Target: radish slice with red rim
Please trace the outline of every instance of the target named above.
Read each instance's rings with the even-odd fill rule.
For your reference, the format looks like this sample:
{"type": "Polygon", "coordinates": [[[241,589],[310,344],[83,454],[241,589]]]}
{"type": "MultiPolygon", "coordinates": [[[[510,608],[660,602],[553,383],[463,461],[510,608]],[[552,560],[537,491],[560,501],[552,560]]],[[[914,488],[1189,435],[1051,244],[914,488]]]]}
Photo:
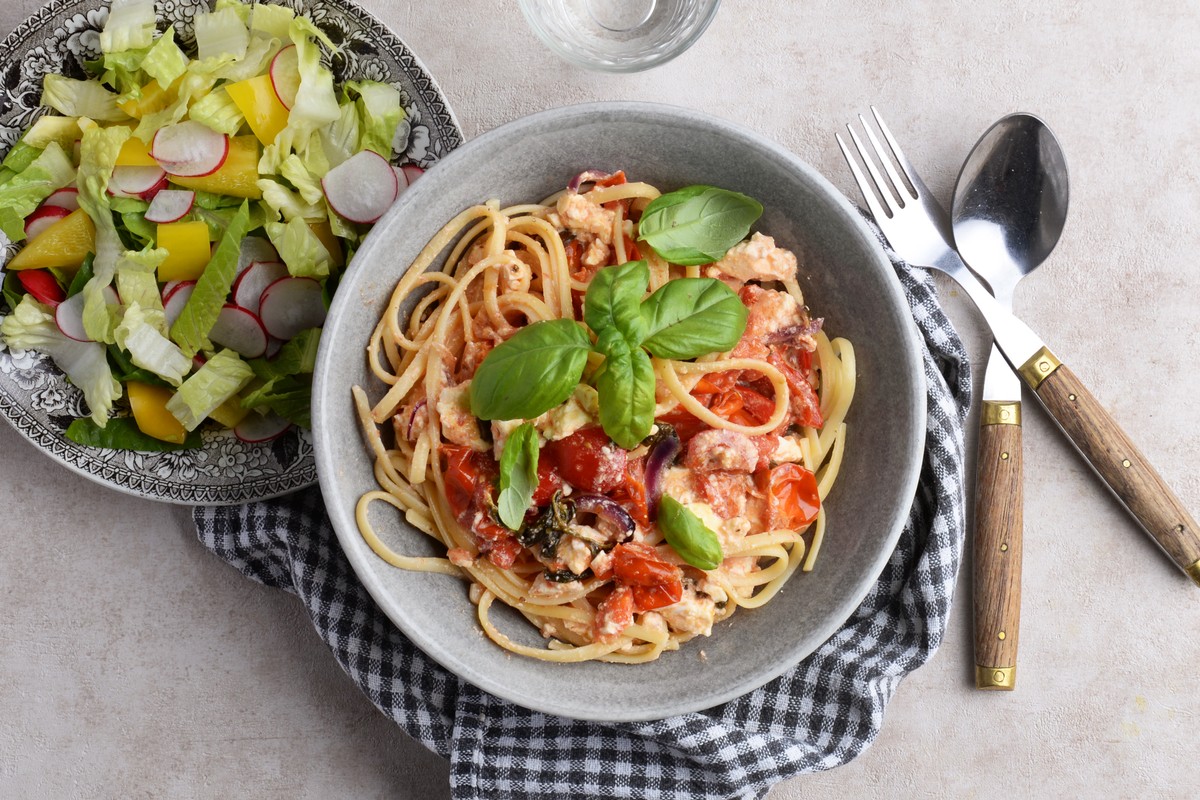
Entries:
{"type": "Polygon", "coordinates": [[[414,164],[404,164],[401,168],[406,177],[406,181],[410,185],[413,183],[425,173],[424,169],[414,164]]]}
{"type": "Polygon", "coordinates": [[[64,335],[76,341],[85,342],[93,341],[86,333],[83,322],[84,293],[78,293],[59,303],[55,309],[55,324],[64,335]]]}
{"type": "Polygon", "coordinates": [[[272,336],[268,335],[268,343],[265,357],[269,359],[273,358],[278,354],[285,342],[282,340],[272,336]]]}
{"type": "Polygon", "coordinates": [[[237,305],[257,314],[260,309],[262,293],[274,282],[288,276],[286,265],[278,261],[257,261],[250,264],[236,279],[232,291],[232,299],[237,305]]]}
{"type": "Polygon", "coordinates": [[[148,200],[167,185],[166,173],[162,168],[153,166],[116,166],[113,171],[108,188],[109,193],[115,196],[136,198],[148,200]]]}
{"type": "Polygon", "coordinates": [[[44,269],[16,271],[17,277],[22,286],[35,300],[54,308],[66,298],[65,292],[51,273],[44,269]]]}
{"type": "Polygon", "coordinates": [[[178,318],[187,302],[190,298],[195,287],[195,281],[184,281],[172,290],[164,302],[164,309],[167,323],[170,327],[178,318]]]}
{"type": "Polygon", "coordinates": [[[215,324],[208,334],[208,338],[214,343],[231,349],[246,358],[258,358],[264,354],[267,346],[267,334],[257,316],[251,312],[234,304],[226,304],[220,311],[215,324]]]}
{"type": "Polygon", "coordinates": [[[288,340],[303,330],[320,327],[324,324],[327,312],[324,301],[322,286],[314,279],[297,277],[284,277],[267,286],[261,297],[259,315],[266,332],[281,340],[288,340]]]}
{"type": "Polygon", "coordinates": [[[155,135],[151,147],[151,155],[170,174],[182,177],[198,177],[210,174],[220,168],[228,155],[229,145],[228,136],[217,132],[194,120],[185,120],[159,129],[155,135]]]}
{"type": "Polygon", "coordinates": [[[292,427],[292,423],[273,413],[269,413],[265,415],[255,412],[251,412],[233,429],[236,437],[242,441],[249,443],[260,443],[272,440],[281,435],[292,427]]]}
{"type": "Polygon", "coordinates": [[[177,280],[172,280],[163,284],[160,291],[162,301],[165,303],[172,293],[183,281],[177,280]]]}
{"type": "Polygon", "coordinates": [[[43,207],[48,207],[50,206],[62,208],[72,211],[79,208],[78,197],[78,189],[73,187],[65,187],[54,192],[42,202],[43,207]]]}
{"type": "Polygon", "coordinates": [[[327,200],[336,213],[353,223],[373,223],[388,209],[398,196],[399,182],[389,163],[381,156],[369,150],[363,150],[329,171],[322,180],[322,187],[327,200]]]}
{"type": "Polygon", "coordinates": [[[273,58],[269,69],[269,73],[273,89],[280,102],[289,110],[294,106],[300,83],[300,75],[298,67],[298,55],[294,45],[288,45],[277,53],[273,58]]]}
{"type": "Polygon", "coordinates": [[[26,240],[31,241],[48,228],[71,212],[64,208],[56,206],[48,206],[44,205],[31,213],[25,222],[24,229],[26,240]]]}
{"type": "Polygon", "coordinates": [[[191,190],[164,189],[157,192],[154,196],[144,215],[147,221],[158,223],[170,223],[180,220],[190,212],[193,206],[195,198],[195,192],[191,190]]]}

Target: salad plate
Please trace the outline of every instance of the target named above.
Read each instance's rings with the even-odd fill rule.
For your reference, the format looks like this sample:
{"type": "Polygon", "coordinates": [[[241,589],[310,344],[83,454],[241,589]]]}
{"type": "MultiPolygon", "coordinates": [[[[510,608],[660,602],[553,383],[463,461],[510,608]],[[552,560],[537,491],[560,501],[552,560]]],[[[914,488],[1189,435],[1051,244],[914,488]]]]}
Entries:
{"type": "MultiPolygon", "coordinates": [[[[231,430],[201,430],[202,444],[197,448],[155,453],[84,446],[63,435],[70,422],[86,415],[83,394],[48,357],[33,350],[10,348],[0,342],[0,414],[36,448],[74,471],[111,488],[143,498],[183,504],[234,504],[268,498],[313,485],[317,478],[311,433],[296,426],[271,441],[252,443],[238,438],[231,430]]],[[[398,89],[405,116],[393,141],[392,164],[426,168],[462,143],[462,132],[439,88],[409,48],[388,27],[349,0],[284,0],[281,4],[309,18],[339,49],[321,56],[338,86],[351,79],[385,82],[398,89]]],[[[47,109],[41,106],[43,79],[49,74],[85,79],[84,64],[100,57],[100,35],[110,14],[108,0],[51,0],[9,34],[0,49],[0,158],[47,109]]],[[[213,4],[202,0],[174,0],[156,4],[160,32],[173,25],[176,39],[186,52],[194,52],[192,22],[197,13],[210,11],[213,4]]],[[[6,263],[21,249],[0,232],[0,264],[6,263]]],[[[12,310],[0,299],[0,318],[12,310]]]]}

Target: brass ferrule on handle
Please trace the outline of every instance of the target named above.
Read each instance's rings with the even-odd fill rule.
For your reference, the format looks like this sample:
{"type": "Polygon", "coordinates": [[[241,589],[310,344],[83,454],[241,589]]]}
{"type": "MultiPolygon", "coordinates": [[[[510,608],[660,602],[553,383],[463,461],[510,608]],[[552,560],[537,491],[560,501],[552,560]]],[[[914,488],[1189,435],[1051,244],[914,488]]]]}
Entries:
{"type": "Polygon", "coordinates": [[[1022,426],[1021,402],[984,401],[983,405],[981,425],[985,426],[994,425],[1011,425],[1022,426]]]}
{"type": "Polygon", "coordinates": [[[1199,587],[1200,585],[1200,558],[1196,562],[1187,567],[1185,571],[1199,587]]]}
{"type": "Polygon", "coordinates": [[[1016,667],[989,667],[976,665],[976,688],[984,690],[1012,691],[1015,687],[1015,681],[1016,667]]]}

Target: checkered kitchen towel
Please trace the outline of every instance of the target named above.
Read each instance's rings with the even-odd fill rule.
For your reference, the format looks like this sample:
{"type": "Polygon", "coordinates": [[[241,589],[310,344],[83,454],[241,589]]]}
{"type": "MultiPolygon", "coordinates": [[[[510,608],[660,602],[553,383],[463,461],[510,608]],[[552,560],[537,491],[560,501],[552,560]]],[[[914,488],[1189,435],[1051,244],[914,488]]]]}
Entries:
{"type": "Polygon", "coordinates": [[[549,716],[519,708],[456,678],[420,651],[383,615],[356,578],[338,544],[317,490],[239,507],[198,508],[194,516],[200,539],[209,549],[253,579],[297,594],[306,605],[316,628],[342,666],[374,704],[427,747],[450,760],[452,796],[474,800],[566,796],[574,798],[760,798],[780,779],[845,764],[867,748],[881,728],[885,707],[903,677],[929,659],[941,641],[947,622],[964,539],[964,422],[970,398],[969,366],[962,344],[939,306],[928,272],[895,265],[927,347],[924,358],[928,387],[928,439],[919,489],[898,546],[874,588],[843,628],[800,665],[759,689],[716,708],[656,722],[604,725],[549,716]]]}

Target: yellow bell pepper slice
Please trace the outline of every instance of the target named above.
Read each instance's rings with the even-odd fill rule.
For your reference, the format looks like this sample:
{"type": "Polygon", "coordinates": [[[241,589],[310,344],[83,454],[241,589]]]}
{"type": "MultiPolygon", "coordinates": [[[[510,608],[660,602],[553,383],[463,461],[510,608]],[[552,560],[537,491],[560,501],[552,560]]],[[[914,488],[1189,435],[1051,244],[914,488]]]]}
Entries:
{"type": "Polygon", "coordinates": [[[207,224],[202,221],[189,221],[185,222],[163,223],[157,226],[157,246],[168,250],[168,255],[158,268],[158,277],[159,283],[174,280],[196,280],[203,272],[211,257],[211,251],[207,224]]]}
{"type": "Polygon", "coordinates": [[[229,137],[229,151],[225,161],[219,169],[208,175],[197,177],[187,177],[169,176],[171,183],[190,189],[250,199],[261,199],[262,193],[257,184],[259,178],[258,163],[260,157],[257,138],[251,135],[229,137]]]}
{"type": "Polygon", "coordinates": [[[78,269],[87,255],[95,250],[95,226],[82,208],[76,210],[49,226],[30,242],[9,261],[5,268],[13,271],[29,269],[48,268],[78,269]]]}
{"type": "Polygon", "coordinates": [[[167,403],[175,394],[167,388],[131,381],[125,385],[134,419],[139,429],[147,435],[160,440],[183,445],[189,433],[166,407],[167,403]]]}
{"type": "Polygon", "coordinates": [[[266,74],[227,85],[225,88],[229,96],[242,112],[251,129],[263,145],[272,144],[278,134],[288,123],[289,112],[276,94],[269,74],[266,74]]]}
{"type": "Polygon", "coordinates": [[[115,165],[120,166],[160,166],[150,153],[150,145],[131,135],[123,144],[116,158],[115,165]]]}
{"type": "Polygon", "coordinates": [[[250,413],[250,409],[241,407],[241,398],[235,395],[210,412],[209,417],[226,428],[234,428],[250,413]]]}
{"type": "MultiPolygon", "coordinates": [[[[161,87],[156,80],[152,80],[142,88],[140,97],[117,103],[118,107],[131,117],[138,119],[149,114],[163,110],[172,101],[172,95],[161,87]]],[[[169,88],[173,89],[179,84],[179,79],[169,88]]]]}
{"type": "Polygon", "coordinates": [[[339,238],[333,234],[330,224],[326,221],[319,222],[309,222],[309,227],[317,238],[329,253],[332,265],[336,267],[344,266],[344,255],[339,238]]]}

